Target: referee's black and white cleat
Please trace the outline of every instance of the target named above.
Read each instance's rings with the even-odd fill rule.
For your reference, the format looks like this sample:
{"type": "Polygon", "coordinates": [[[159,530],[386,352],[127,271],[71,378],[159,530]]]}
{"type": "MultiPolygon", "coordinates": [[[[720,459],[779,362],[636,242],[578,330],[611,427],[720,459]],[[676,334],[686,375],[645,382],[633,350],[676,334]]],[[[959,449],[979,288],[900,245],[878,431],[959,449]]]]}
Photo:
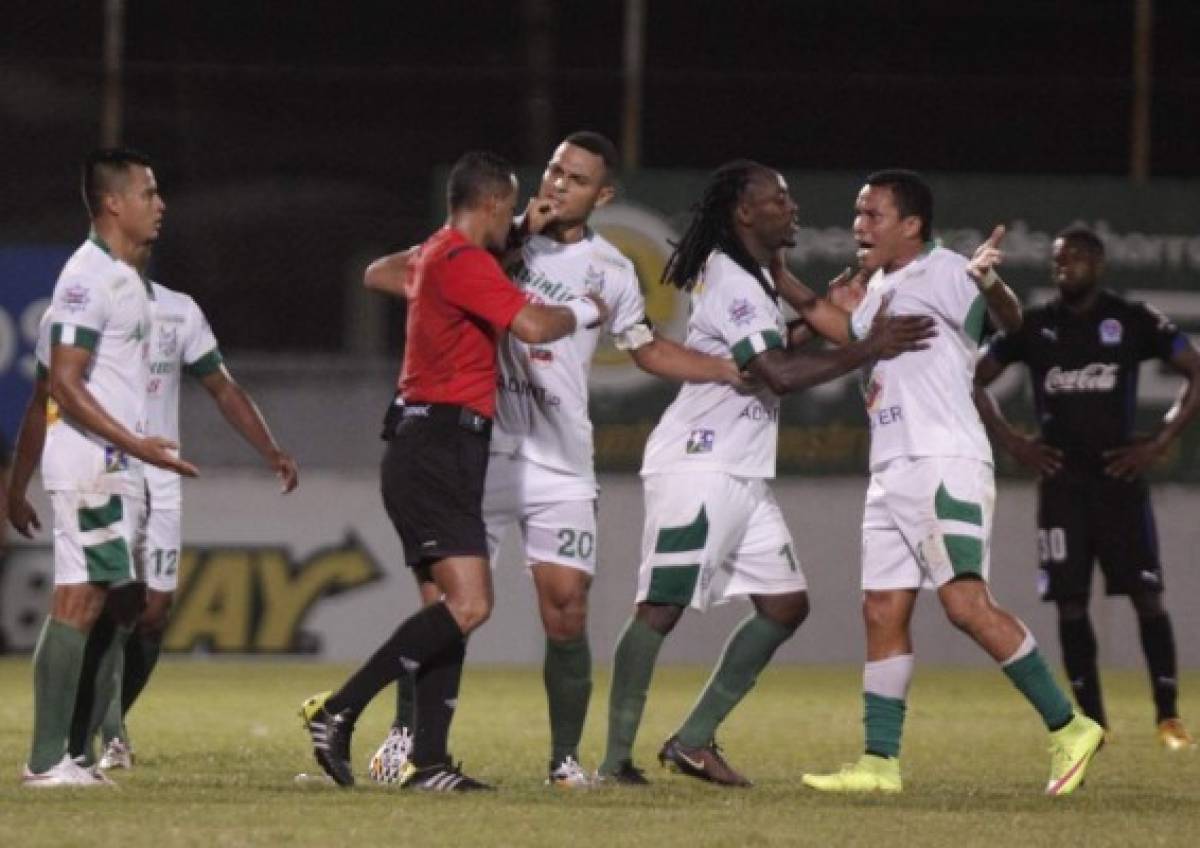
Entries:
{"type": "Polygon", "coordinates": [[[300,716],[312,741],[314,757],[323,770],[340,786],[348,787],[355,784],[350,759],[350,742],[354,727],[346,713],[332,714],[325,709],[325,703],[332,693],[324,692],[309,698],[301,705],[300,716]]]}
{"type": "Polygon", "coordinates": [[[452,766],[448,763],[424,767],[418,767],[409,761],[400,782],[401,789],[434,792],[455,792],[492,791],[492,787],[462,773],[460,764],[452,766]]]}

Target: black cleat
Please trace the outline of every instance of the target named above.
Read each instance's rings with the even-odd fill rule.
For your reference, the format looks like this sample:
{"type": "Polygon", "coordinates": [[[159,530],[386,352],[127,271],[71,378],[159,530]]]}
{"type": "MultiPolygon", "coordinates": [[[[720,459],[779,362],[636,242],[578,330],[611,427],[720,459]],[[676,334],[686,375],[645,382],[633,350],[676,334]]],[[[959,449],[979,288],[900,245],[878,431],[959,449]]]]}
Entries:
{"type": "Polygon", "coordinates": [[[353,786],[355,782],[350,761],[350,742],[354,727],[353,723],[345,713],[331,714],[324,707],[332,692],[324,692],[309,698],[301,705],[300,716],[311,737],[315,759],[329,777],[340,786],[346,787],[353,786]]]}
{"type": "Polygon", "coordinates": [[[492,787],[462,773],[460,764],[452,766],[448,763],[424,767],[418,767],[410,761],[406,766],[400,781],[400,787],[404,789],[433,792],[456,792],[493,791],[492,787]]]}
{"type": "Polygon", "coordinates": [[[658,755],[660,764],[684,775],[731,787],[749,787],[753,784],[731,767],[721,754],[720,749],[714,741],[706,746],[694,748],[682,745],[677,736],[672,735],[664,744],[658,755]]]}
{"type": "Polygon", "coordinates": [[[643,770],[635,766],[631,760],[622,760],[615,771],[610,773],[597,771],[595,781],[598,785],[645,786],[650,785],[650,781],[645,777],[643,770]]]}

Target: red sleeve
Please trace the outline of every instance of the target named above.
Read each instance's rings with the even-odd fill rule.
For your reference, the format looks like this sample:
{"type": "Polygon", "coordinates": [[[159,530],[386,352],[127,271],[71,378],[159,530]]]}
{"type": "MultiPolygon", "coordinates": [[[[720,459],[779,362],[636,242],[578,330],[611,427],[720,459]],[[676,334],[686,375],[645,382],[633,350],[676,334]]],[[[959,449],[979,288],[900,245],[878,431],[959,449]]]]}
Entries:
{"type": "Polygon", "coordinates": [[[500,328],[507,328],[517,314],[527,303],[525,296],[507,277],[494,257],[482,248],[472,247],[459,247],[450,250],[445,259],[442,293],[447,302],[500,328]]]}

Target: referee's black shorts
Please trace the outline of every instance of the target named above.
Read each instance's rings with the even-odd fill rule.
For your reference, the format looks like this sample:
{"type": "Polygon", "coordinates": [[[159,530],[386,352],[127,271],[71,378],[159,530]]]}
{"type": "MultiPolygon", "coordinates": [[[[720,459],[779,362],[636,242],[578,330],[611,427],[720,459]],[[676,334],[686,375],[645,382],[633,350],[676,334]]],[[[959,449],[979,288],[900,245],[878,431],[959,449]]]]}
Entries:
{"type": "Polygon", "coordinates": [[[1155,520],[1152,510],[1148,484],[1143,480],[1128,482],[1097,474],[1083,474],[1063,471],[1039,482],[1038,537],[1040,565],[1039,590],[1043,600],[1065,600],[1090,596],[1094,563],[1098,561],[1104,575],[1106,595],[1124,595],[1162,592],[1163,582],[1155,520]]]}
{"type": "Polygon", "coordinates": [[[414,569],[451,556],[488,556],[487,538],[482,515],[482,499],[487,466],[491,422],[462,407],[440,404],[409,404],[385,424],[385,437],[389,437],[381,468],[381,484],[385,508],[402,541],[407,564],[414,569]]]}

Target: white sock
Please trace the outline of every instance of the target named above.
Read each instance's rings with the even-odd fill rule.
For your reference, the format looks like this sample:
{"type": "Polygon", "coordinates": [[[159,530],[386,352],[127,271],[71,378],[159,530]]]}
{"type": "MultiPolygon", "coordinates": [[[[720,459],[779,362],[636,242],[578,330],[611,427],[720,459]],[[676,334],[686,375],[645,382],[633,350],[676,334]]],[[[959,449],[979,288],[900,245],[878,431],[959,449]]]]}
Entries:
{"type": "Polygon", "coordinates": [[[863,687],[865,692],[902,701],[906,700],[914,669],[914,654],[908,653],[879,660],[865,662],[863,673],[863,687]]]}

